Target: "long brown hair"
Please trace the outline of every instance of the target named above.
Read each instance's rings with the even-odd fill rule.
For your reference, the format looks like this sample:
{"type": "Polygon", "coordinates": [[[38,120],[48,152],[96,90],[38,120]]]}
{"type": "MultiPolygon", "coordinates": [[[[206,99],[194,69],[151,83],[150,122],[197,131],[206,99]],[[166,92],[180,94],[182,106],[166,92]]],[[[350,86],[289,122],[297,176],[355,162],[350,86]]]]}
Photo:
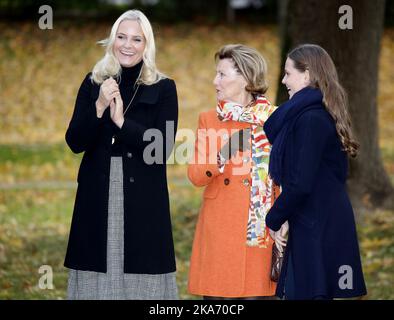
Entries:
{"type": "Polygon", "coordinates": [[[329,54],[321,46],[310,44],[304,44],[297,47],[290,52],[287,57],[294,61],[295,68],[302,72],[309,71],[311,87],[319,88],[322,92],[323,96],[323,102],[327,110],[335,121],[336,130],[342,144],[343,148],[350,156],[355,157],[359,148],[359,144],[354,140],[351,125],[350,117],[348,111],[348,104],[347,95],[343,87],[340,85],[336,68],[329,54]]]}

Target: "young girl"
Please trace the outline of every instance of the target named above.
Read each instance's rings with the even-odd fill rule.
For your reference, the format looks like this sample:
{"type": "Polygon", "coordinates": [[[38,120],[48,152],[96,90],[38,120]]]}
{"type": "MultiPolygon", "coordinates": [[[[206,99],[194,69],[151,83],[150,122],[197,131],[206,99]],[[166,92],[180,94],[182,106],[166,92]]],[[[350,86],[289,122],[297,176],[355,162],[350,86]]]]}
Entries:
{"type": "Polygon", "coordinates": [[[282,82],[287,88],[290,100],[280,106],[265,123],[264,130],[272,146],[269,165],[269,172],[274,181],[282,186],[282,192],[266,216],[266,225],[276,232],[287,220],[289,224],[289,238],[276,294],[287,299],[320,299],[345,298],[366,295],[366,290],[362,270],[353,211],[346,191],[347,157],[357,155],[358,144],[353,139],[347,107],[346,95],[338,80],[337,72],[333,62],[325,50],[316,45],[305,44],[296,48],[289,53],[285,65],[285,74],[282,82]]]}

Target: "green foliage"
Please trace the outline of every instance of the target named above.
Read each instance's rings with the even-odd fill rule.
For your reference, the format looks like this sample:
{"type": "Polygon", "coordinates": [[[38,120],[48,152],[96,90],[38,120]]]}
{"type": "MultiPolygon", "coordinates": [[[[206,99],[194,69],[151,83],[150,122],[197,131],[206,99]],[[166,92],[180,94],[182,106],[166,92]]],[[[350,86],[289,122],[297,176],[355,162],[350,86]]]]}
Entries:
{"type": "Polygon", "coordinates": [[[358,227],[358,234],[360,241],[360,248],[362,255],[363,268],[365,279],[367,284],[368,294],[367,298],[372,299],[394,299],[394,290],[392,285],[394,282],[394,216],[392,211],[382,211],[378,210],[367,215],[358,227]]]}

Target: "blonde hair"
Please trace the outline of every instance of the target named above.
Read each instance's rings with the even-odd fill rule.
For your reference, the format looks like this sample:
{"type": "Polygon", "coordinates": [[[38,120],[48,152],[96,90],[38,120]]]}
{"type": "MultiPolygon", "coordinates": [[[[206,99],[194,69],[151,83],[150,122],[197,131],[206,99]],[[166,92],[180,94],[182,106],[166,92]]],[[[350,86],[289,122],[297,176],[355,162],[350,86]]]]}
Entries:
{"type": "Polygon", "coordinates": [[[267,65],[264,58],[256,49],[240,44],[229,44],[220,48],[220,50],[215,53],[215,60],[230,59],[233,61],[235,69],[243,76],[247,83],[246,90],[252,94],[255,99],[257,95],[263,94],[267,91],[268,85],[266,77],[267,71],[267,65]]]}
{"type": "Polygon", "coordinates": [[[156,52],[153,31],[150,23],[146,16],[140,10],[128,10],[121,15],[115,22],[112,27],[110,34],[108,38],[97,42],[107,48],[104,57],[97,62],[93,69],[91,78],[95,83],[100,84],[108,77],[118,77],[121,72],[121,66],[118,60],[113,53],[113,46],[116,38],[116,34],[119,26],[122,21],[127,20],[137,21],[141,27],[145,38],[146,43],[142,58],[143,60],[143,65],[141,75],[139,82],[148,85],[156,83],[166,77],[166,76],[157,69],[155,61],[155,56],[156,52]]]}
{"type": "Polygon", "coordinates": [[[351,127],[351,122],[348,110],[348,102],[346,93],[342,86],[340,85],[336,68],[330,56],[322,47],[312,44],[304,44],[295,48],[288,54],[288,58],[294,61],[295,68],[302,72],[309,71],[311,87],[319,88],[322,92],[323,96],[323,102],[327,110],[335,121],[336,130],[344,150],[351,156],[356,157],[359,145],[354,139],[351,127]]]}

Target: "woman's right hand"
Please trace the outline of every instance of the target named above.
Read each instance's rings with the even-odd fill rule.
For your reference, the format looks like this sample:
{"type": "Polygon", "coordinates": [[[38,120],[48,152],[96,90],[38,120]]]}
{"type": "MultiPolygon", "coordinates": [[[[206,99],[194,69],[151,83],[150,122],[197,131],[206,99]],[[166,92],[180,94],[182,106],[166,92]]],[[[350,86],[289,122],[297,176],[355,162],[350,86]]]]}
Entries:
{"type": "Polygon", "coordinates": [[[250,149],[250,128],[246,128],[238,131],[231,135],[231,136],[226,144],[221,148],[220,153],[225,160],[230,160],[231,157],[234,157],[237,151],[244,152],[250,149]]]}
{"type": "Polygon", "coordinates": [[[275,244],[278,248],[278,249],[282,251],[282,247],[283,249],[287,244],[287,236],[289,228],[288,221],[287,221],[281,226],[280,230],[276,231],[276,232],[270,229],[269,230],[271,238],[274,240],[275,244]]]}
{"type": "Polygon", "coordinates": [[[100,87],[99,97],[96,101],[96,109],[97,117],[101,118],[103,114],[106,109],[110,104],[110,102],[114,99],[116,95],[120,93],[118,85],[116,81],[111,77],[110,77],[103,82],[100,87]]]}
{"type": "Polygon", "coordinates": [[[287,245],[288,232],[289,228],[288,221],[286,221],[276,233],[275,231],[275,242],[278,247],[279,250],[287,245]]]}

